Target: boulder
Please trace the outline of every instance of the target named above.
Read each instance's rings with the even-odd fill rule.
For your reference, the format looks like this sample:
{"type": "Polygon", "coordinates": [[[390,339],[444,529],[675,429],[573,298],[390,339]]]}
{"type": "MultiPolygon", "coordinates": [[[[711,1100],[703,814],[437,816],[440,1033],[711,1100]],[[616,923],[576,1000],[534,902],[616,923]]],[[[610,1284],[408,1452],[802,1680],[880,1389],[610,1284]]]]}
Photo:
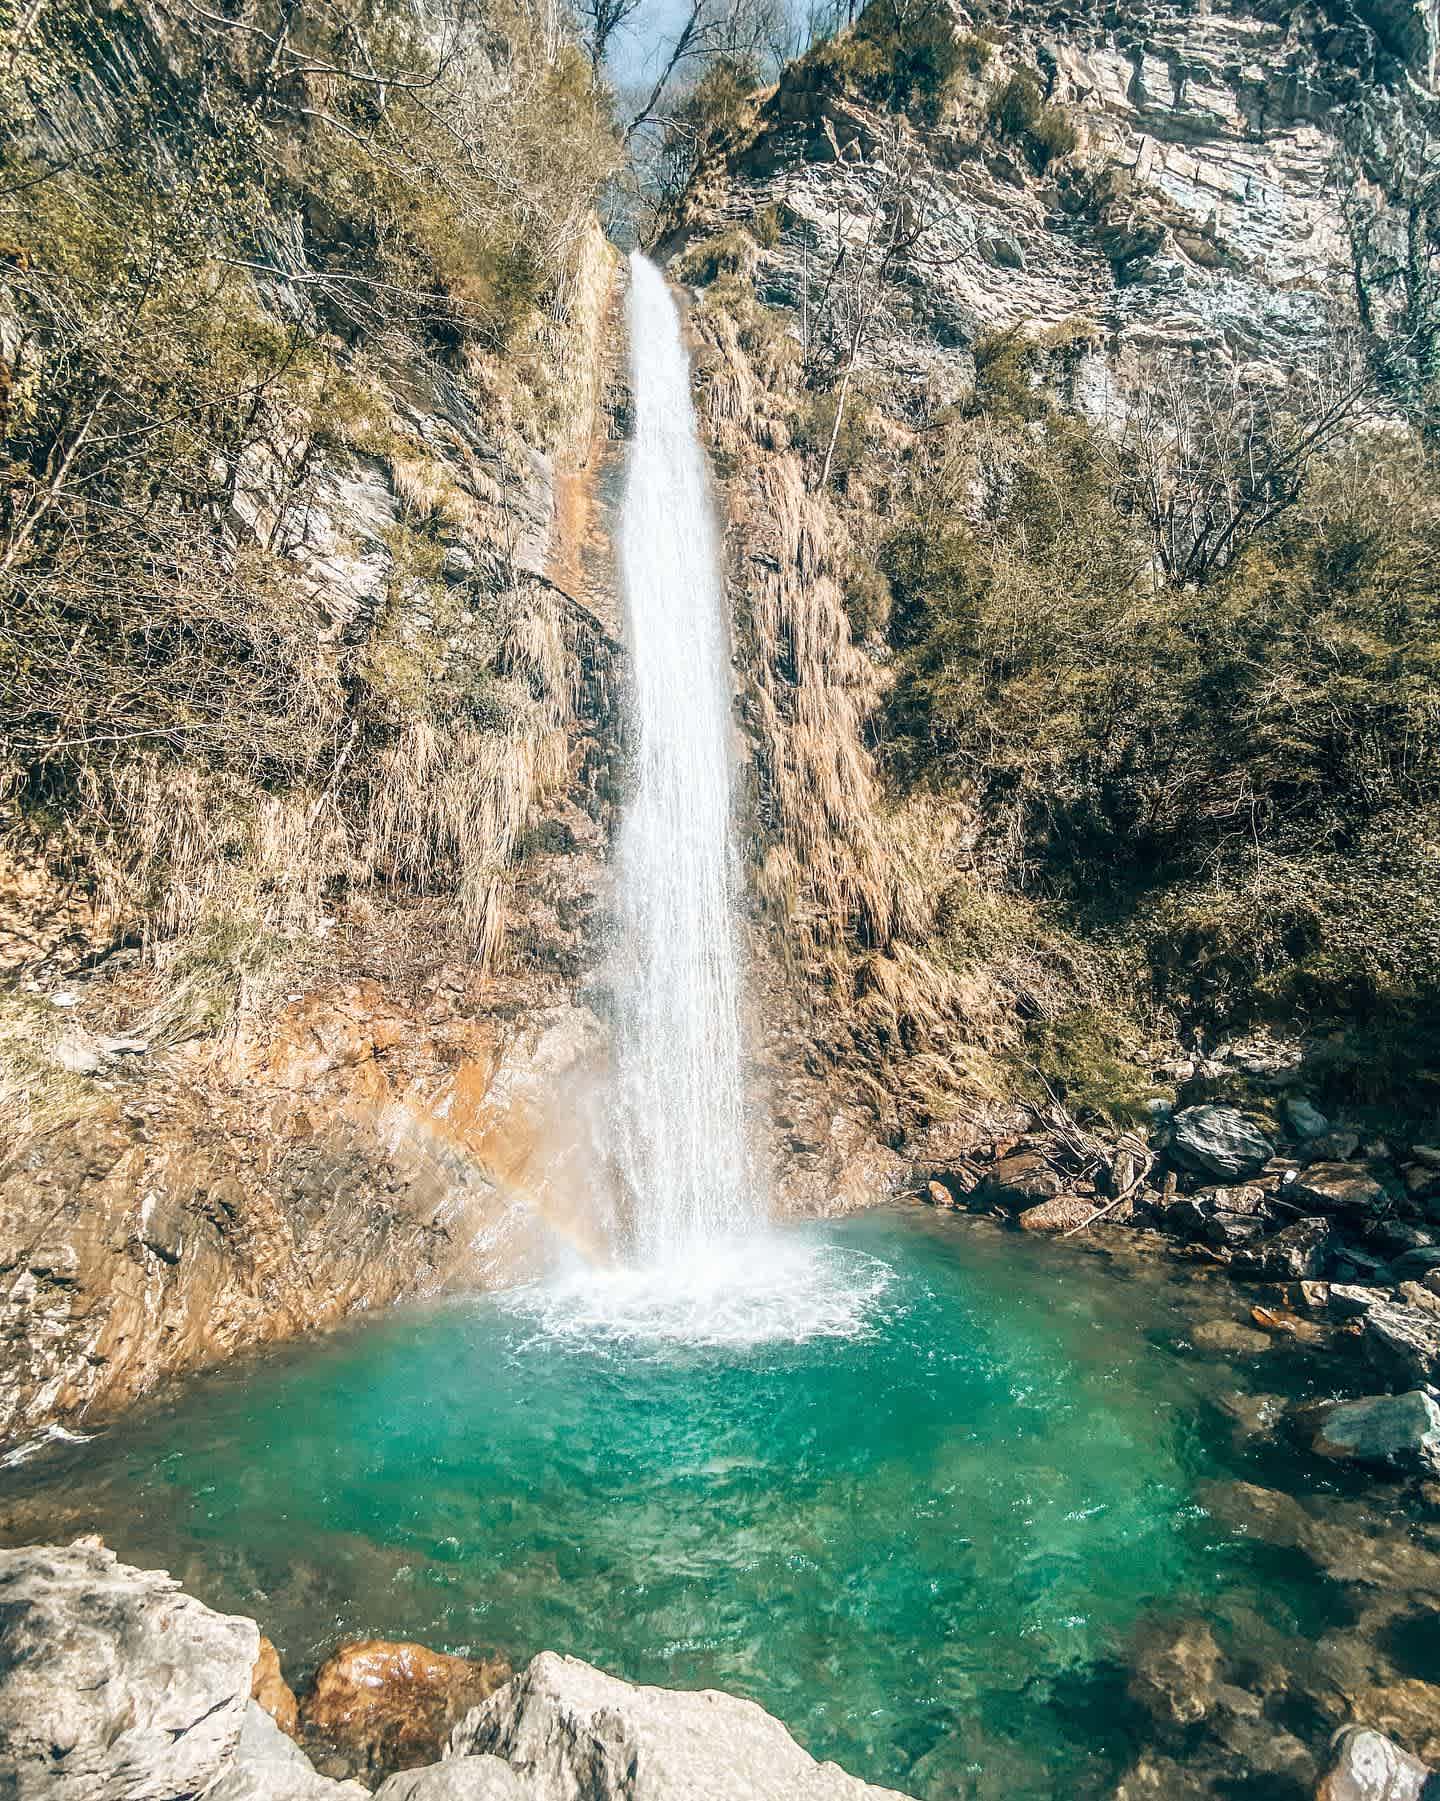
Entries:
{"type": "Polygon", "coordinates": [[[1309,1100],[1295,1095],[1285,1101],[1283,1109],[1287,1124],[1299,1139],[1313,1139],[1326,1133],[1329,1129],[1329,1120],[1309,1100]]]}
{"type": "Polygon", "coordinates": [[[1385,1188],[1372,1176],[1364,1165],[1342,1162],[1326,1161],[1313,1163],[1299,1173],[1285,1191],[1285,1198],[1300,1206],[1327,1213],[1364,1214],[1384,1207],[1388,1200],[1385,1188]]]}
{"type": "Polygon", "coordinates": [[[1266,1333],[1237,1322],[1225,1320],[1215,1320],[1196,1326],[1187,1334],[1191,1343],[1198,1350],[1228,1355],[1254,1355],[1272,1349],[1272,1341],[1266,1333]]]}
{"type": "Polygon", "coordinates": [[[319,1669],[300,1709],[306,1731],[342,1749],[367,1770],[387,1772],[410,1768],[437,1759],[453,1726],[468,1712],[511,1678],[511,1667],[502,1659],[471,1661],[413,1644],[372,1639],[344,1644],[319,1669]]]}
{"type": "Polygon", "coordinates": [[[1396,1281],[1424,1279],[1432,1270],[1440,1269],[1440,1246],[1422,1245],[1407,1249],[1395,1257],[1391,1265],[1391,1273],[1396,1281]]]}
{"type": "Polygon", "coordinates": [[[67,1801],[169,1801],[203,1791],[219,1775],[237,1746],[248,1706],[261,1635],[251,1620],[216,1613],[186,1594],[165,1572],[132,1569],[93,1539],[69,1546],[0,1551],[0,1793],[67,1801]]]}
{"type": "Polygon", "coordinates": [[[1022,1211],[1018,1216],[1017,1223],[1024,1231],[1058,1233],[1083,1226],[1096,1214],[1097,1204],[1093,1199],[1071,1195],[1060,1195],[1022,1211]]]}
{"type": "Polygon", "coordinates": [[[1329,1311],[1339,1317],[1348,1318],[1363,1317],[1376,1306],[1389,1301],[1392,1292],[1387,1288],[1343,1283],[1330,1283],[1329,1288],[1329,1311]]]}
{"type": "Polygon", "coordinates": [[[507,1763],[493,1756],[458,1756],[418,1769],[393,1774],[375,1792],[375,1801],[546,1801],[548,1792],[520,1777],[507,1763]]]}
{"type": "Polygon", "coordinates": [[[1170,1145],[1173,1156],[1185,1166],[1223,1180],[1241,1182],[1259,1172],[1271,1158],[1275,1148],[1271,1140],[1248,1118],[1233,1107],[1208,1104],[1184,1108],[1173,1117],[1170,1145]]]}
{"type": "Polygon", "coordinates": [[[684,1692],[630,1685],[573,1658],[543,1652],[515,1679],[466,1716],[451,1735],[448,1757],[500,1756],[547,1801],[737,1801],[896,1801],[896,1792],[869,1786],[831,1764],[817,1764],[780,1724],[755,1703],[714,1691],[684,1692]]]}
{"type": "Polygon", "coordinates": [[[367,1801],[368,1791],[357,1782],[335,1782],[320,1775],[300,1748],[257,1701],[248,1705],[233,1759],[220,1779],[205,1792],[205,1801],[367,1801]]]}
{"type": "Polygon", "coordinates": [[[1385,1464],[1440,1475],[1440,1406],[1424,1391],[1416,1390],[1398,1395],[1379,1395],[1339,1403],[1323,1411],[1312,1447],[1317,1454],[1364,1463],[1385,1464]]]}
{"type": "Polygon", "coordinates": [[[1040,1151],[1021,1149],[996,1162],[987,1173],[982,1188],[985,1197],[1013,1207],[1029,1206],[1056,1197],[1064,1186],[1062,1178],[1040,1151]]]}
{"type": "Polygon", "coordinates": [[[1421,1801],[1430,1773],[1426,1766],[1378,1732],[1366,1727],[1350,1727],[1337,1736],[1333,1748],[1333,1760],[1317,1790],[1316,1801],[1421,1801]]]}
{"type": "Polygon", "coordinates": [[[1306,1144],[1306,1153],[1320,1159],[1346,1161],[1353,1157],[1360,1146],[1360,1136],[1353,1131],[1331,1129],[1306,1144]]]}
{"type": "Polygon", "coordinates": [[[1386,1375],[1414,1386],[1433,1385],[1440,1379],[1440,1318],[1426,1310],[1415,1309],[1393,1302],[1383,1302],[1370,1308],[1365,1314],[1364,1347],[1372,1362],[1386,1375]]]}
{"type": "Polygon", "coordinates": [[[1282,1282],[1317,1278],[1325,1273],[1334,1229],[1324,1218],[1303,1218],[1235,1256],[1232,1266],[1237,1273],[1268,1281],[1282,1282]]]}
{"type": "Polygon", "coordinates": [[[299,1731],[299,1710],[295,1695],[284,1679],[276,1648],[268,1638],[261,1636],[260,1650],[253,1674],[251,1692],[252,1699],[273,1719],[281,1731],[296,1739],[299,1731]]]}

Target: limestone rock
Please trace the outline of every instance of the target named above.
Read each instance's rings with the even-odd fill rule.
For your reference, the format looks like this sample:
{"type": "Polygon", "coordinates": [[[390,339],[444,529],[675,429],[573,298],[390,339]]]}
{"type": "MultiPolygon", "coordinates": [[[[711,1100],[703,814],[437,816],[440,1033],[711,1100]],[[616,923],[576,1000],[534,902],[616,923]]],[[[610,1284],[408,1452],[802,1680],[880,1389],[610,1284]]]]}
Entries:
{"type": "Polygon", "coordinates": [[[1318,1454],[1365,1463],[1385,1463],[1440,1474],[1440,1407],[1425,1391],[1415,1390],[1404,1394],[1367,1397],[1334,1405],[1324,1412],[1312,1447],[1318,1454]]]}
{"type": "Polygon", "coordinates": [[[93,1539],[69,1546],[0,1551],[0,1793],[62,1801],[169,1801],[203,1791],[222,1771],[240,1739],[259,1649],[259,1629],[248,1619],[219,1615],[184,1593],[165,1572],[133,1570],[93,1539]]]}
{"type": "Polygon", "coordinates": [[[459,1756],[420,1769],[393,1774],[375,1792],[375,1801],[546,1801],[539,1787],[521,1778],[507,1763],[493,1756],[459,1756]]]}
{"type": "Polygon", "coordinates": [[[1274,1144],[1236,1108],[1217,1105],[1202,1105],[1185,1108],[1174,1116],[1171,1133],[1171,1151],[1183,1165],[1220,1179],[1240,1182],[1257,1173],[1274,1154],[1274,1144]]]}
{"type": "Polygon", "coordinates": [[[831,1764],[816,1764],[781,1725],[755,1703],[713,1691],[679,1692],[627,1684],[575,1659],[542,1652],[520,1675],[471,1713],[452,1732],[448,1756],[502,1756],[547,1801],[737,1801],[894,1801],[896,1792],[869,1786],[831,1764]]]}
{"type": "Polygon", "coordinates": [[[267,1637],[261,1636],[260,1649],[253,1675],[251,1693],[252,1699],[271,1717],[282,1732],[293,1738],[298,1737],[299,1715],[296,1697],[284,1679],[276,1648],[267,1637]]]}
{"type": "Polygon", "coordinates": [[[233,1759],[220,1779],[206,1791],[205,1801],[365,1801],[369,1791],[356,1782],[335,1782],[318,1774],[302,1750],[257,1701],[249,1703],[233,1759]]]}
{"type": "Polygon", "coordinates": [[[319,1669],[301,1709],[306,1730],[346,1751],[368,1769],[385,1772],[410,1768],[437,1759],[452,1728],[468,1712],[511,1678],[511,1667],[502,1659],[474,1661],[441,1653],[413,1643],[367,1640],[342,1645],[319,1669]]]}
{"type": "Polygon", "coordinates": [[[1421,1801],[1430,1773],[1426,1766],[1373,1729],[1358,1727],[1345,1730],[1336,1740],[1334,1760],[1317,1789],[1317,1801],[1421,1801]]]}

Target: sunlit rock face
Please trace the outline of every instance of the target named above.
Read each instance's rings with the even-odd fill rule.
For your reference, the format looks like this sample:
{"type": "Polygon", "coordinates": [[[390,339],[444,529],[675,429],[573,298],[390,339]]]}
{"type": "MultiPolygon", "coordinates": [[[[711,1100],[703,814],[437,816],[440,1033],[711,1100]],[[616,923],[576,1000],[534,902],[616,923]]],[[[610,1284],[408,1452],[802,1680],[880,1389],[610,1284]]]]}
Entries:
{"type": "MultiPolygon", "coordinates": [[[[1281,371],[1318,346],[1351,295],[1343,149],[1363,135],[1373,158],[1406,100],[1433,88],[1440,31],[1435,5],[1336,7],[1225,0],[1206,8],[1161,3],[1143,9],[1024,0],[962,9],[961,26],[996,40],[985,78],[993,84],[1017,68],[1036,74],[1047,101],[1066,108],[1079,136],[1075,152],[1041,169],[1019,149],[977,132],[975,111],[952,110],[926,129],[911,202],[926,230],[897,273],[903,294],[872,354],[921,396],[944,399],[968,388],[975,339],[1011,325],[1064,337],[1061,380],[1071,402],[1097,418],[1118,409],[1116,376],[1153,351],[1178,351],[1281,371]]],[[[700,182],[682,229],[687,238],[776,205],[783,229],[756,273],[761,298],[801,310],[806,284],[870,213],[894,147],[883,115],[833,91],[804,63],[789,70],[762,110],[760,133],[734,155],[726,183],[700,182]]]]}

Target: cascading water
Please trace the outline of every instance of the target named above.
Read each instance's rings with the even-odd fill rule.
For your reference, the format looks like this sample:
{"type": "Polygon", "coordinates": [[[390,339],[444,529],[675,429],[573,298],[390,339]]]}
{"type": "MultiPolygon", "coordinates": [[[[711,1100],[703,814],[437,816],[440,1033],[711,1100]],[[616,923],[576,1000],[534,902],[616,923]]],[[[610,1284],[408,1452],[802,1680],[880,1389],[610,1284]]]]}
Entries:
{"type": "Polygon", "coordinates": [[[635,420],[619,533],[619,555],[632,660],[638,774],[618,851],[616,1152],[629,1194],[632,1233],[622,1261],[514,1290],[499,1304],[538,1322],[538,1341],[567,1340],[591,1349],[648,1344],[662,1360],[673,1346],[735,1350],[781,1341],[850,1337],[870,1329],[893,1275],[886,1263],[799,1235],[770,1231],[748,1153],[743,1083],[727,653],[717,537],[690,393],[690,370],[678,313],[660,270],[636,254],[630,289],[631,364],[635,420]]]}
{"type": "Polygon", "coordinates": [[[646,1264],[681,1259],[716,1238],[757,1226],[762,1212],[748,1168],[742,1078],[738,948],[733,913],[735,857],[732,837],[729,678],[716,534],[690,394],[690,369],[677,310],[660,270],[637,253],[631,258],[630,335],[635,424],[619,534],[620,566],[629,628],[638,747],[637,788],[622,829],[618,863],[621,951],[617,1110],[621,1162],[633,1205],[635,1253],[646,1264]]]}

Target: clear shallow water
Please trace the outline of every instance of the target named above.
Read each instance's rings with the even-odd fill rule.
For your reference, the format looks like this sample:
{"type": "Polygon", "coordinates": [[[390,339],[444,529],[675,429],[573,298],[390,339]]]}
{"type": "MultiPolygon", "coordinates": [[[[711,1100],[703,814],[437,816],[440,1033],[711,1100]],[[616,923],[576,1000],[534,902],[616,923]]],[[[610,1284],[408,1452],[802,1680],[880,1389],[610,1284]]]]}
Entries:
{"type": "MultiPolygon", "coordinates": [[[[634,1680],[727,1687],[762,1701],[814,1752],[922,1795],[1098,1796],[1128,1760],[1130,1732],[1117,1657],[1143,1614],[1173,1607],[1224,1616],[1254,1608],[1281,1632],[1305,1632],[1304,1589],[1252,1545],[1227,1538],[1195,1502],[1197,1482],[1238,1471],[1208,1398],[1235,1375],[1157,1344],[1195,1315],[1195,1286],[1119,1274],[1098,1259],[907,1209],[785,1234],[758,1291],[798,1296],[787,1331],[764,1333],[765,1303],[747,1312],[736,1271],[719,1272],[695,1301],[708,1327],[686,1343],[677,1312],[647,1308],[639,1282],[612,1278],[612,1291],[528,1291],[399,1313],[189,1386],[175,1402],[81,1447],[57,1447],[0,1480],[4,1530],[30,1537],[95,1527],[124,1555],[167,1564],[205,1599],[256,1613],[297,1676],[344,1635],[410,1636],[453,1651],[564,1649],[634,1680]]],[[[1225,1311],[1202,1295],[1199,1318],[1225,1311]]]]}

